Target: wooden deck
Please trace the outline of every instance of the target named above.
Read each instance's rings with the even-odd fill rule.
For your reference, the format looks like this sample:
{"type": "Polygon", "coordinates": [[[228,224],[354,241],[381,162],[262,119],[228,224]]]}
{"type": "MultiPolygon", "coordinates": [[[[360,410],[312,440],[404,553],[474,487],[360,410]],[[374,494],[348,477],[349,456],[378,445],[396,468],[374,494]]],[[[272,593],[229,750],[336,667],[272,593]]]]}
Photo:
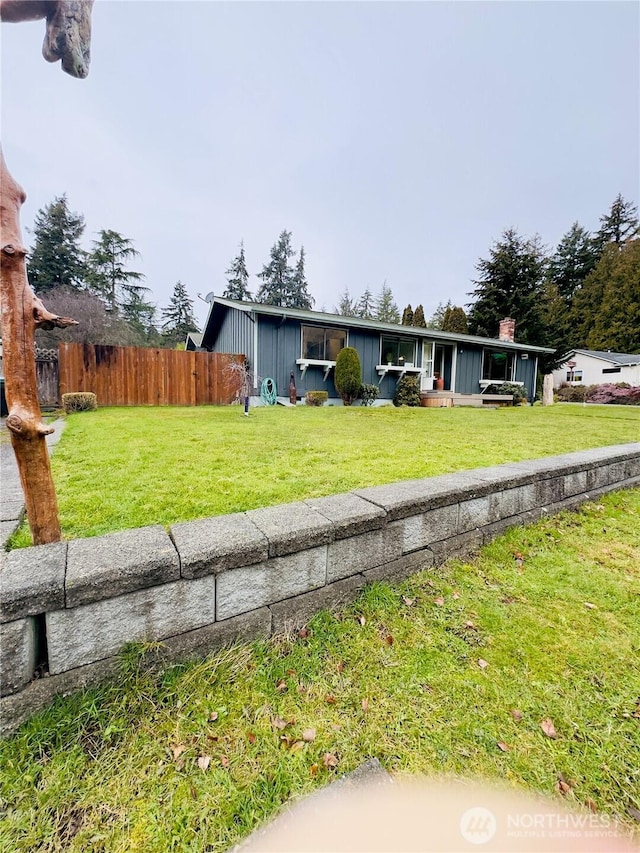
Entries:
{"type": "Polygon", "coordinates": [[[421,405],[428,407],[451,407],[468,406],[481,408],[486,407],[509,406],[513,405],[513,395],[493,394],[461,394],[449,391],[429,391],[421,393],[421,405]]]}

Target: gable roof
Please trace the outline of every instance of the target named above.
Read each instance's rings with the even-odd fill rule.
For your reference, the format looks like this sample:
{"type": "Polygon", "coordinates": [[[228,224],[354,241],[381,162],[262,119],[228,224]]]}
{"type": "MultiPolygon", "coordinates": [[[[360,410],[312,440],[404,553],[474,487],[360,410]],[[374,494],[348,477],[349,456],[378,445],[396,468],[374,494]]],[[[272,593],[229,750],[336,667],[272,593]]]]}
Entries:
{"type": "Polygon", "coordinates": [[[636,365],[640,363],[640,354],[629,354],[606,351],[595,351],[583,349],[578,349],[571,351],[575,354],[582,354],[591,357],[597,358],[608,362],[614,364],[622,366],[627,365],[636,365]]]}
{"type": "Polygon", "coordinates": [[[204,328],[202,345],[208,347],[214,344],[224,316],[231,309],[239,310],[249,315],[259,314],[326,325],[365,329],[378,332],[387,332],[395,335],[434,339],[444,341],[473,343],[484,346],[490,345],[494,347],[499,344],[500,348],[531,352],[550,353],[555,351],[551,348],[501,341],[497,339],[454,333],[420,327],[409,326],[323,312],[277,306],[260,303],[231,300],[215,296],[212,301],[204,328]]]}

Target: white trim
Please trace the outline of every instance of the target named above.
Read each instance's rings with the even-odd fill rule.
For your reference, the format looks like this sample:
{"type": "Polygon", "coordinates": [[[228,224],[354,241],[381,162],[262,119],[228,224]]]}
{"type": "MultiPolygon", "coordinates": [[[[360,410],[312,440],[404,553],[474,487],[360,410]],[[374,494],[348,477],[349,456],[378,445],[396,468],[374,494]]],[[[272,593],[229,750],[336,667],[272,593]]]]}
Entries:
{"type": "Polygon", "coordinates": [[[457,361],[458,347],[457,343],[453,345],[452,361],[451,374],[450,385],[451,391],[455,393],[456,383],[457,361]]]}
{"type": "Polygon", "coordinates": [[[324,381],[326,382],[331,369],[335,368],[336,362],[334,361],[309,359],[301,358],[296,360],[296,365],[300,367],[301,371],[301,378],[304,378],[306,371],[309,367],[319,367],[324,369],[324,381]]]}
{"type": "Polygon", "coordinates": [[[389,373],[399,374],[399,379],[407,373],[419,375],[423,374],[423,368],[397,365],[380,364],[376,365],[376,370],[381,378],[383,378],[389,373]]]}
{"type": "Polygon", "coordinates": [[[258,366],[258,315],[254,313],[253,320],[254,320],[253,329],[253,339],[254,359],[253,357],[254,390],[258,390],[258,379],[259,375],[258,366]]]}

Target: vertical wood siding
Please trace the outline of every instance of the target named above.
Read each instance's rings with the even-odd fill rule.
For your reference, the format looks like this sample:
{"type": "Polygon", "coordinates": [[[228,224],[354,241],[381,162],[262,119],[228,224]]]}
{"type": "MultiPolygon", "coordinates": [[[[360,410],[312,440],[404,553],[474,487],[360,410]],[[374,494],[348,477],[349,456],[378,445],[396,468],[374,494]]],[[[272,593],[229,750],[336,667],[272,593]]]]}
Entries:
{"type": "Polygon", "coordinates": [[[128,347],[121,347],[68,343],[59,346],[59,378],[60,394],[82,391],[94,392],[100,405],[177,405],[230,404],[235,396],[235,382],[227,367],[232,363],[243,361],[244,355],[128,347]]]}

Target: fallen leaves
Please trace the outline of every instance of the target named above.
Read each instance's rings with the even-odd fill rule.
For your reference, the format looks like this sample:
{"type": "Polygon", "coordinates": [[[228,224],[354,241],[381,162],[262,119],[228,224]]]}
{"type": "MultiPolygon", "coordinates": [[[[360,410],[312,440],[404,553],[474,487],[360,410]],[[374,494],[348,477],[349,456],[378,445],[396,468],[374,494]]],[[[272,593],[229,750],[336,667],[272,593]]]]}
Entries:
{"type": "Polygon", "coordinates": [[[364,698],[361,704],[363,713],[367,712],[369,706],[369,702],[368,698],[364,698]]]}
{"type": "Polygon", "coordinates": [[[272,719],[271,724],[274,729],[280,730],[284,730],[290,723],[278,716],[277,716],[272,719]]]}
{"type": "Polygon", "coordinates": [[[202,755],[198,757],[197,762],[198,767],[205,773],[209,767],[212,758],[208,755],[202,755]]]}
{"type": "Polygon", "coordinates": [[[440,596],[435,599],[434,600],[434,604],[440,607],[444,606],[445,602],[444,598],[440,596]]]}
{"type": "Polygon", "coordinates": [[[304,742],[310,743],[314,741],[317,733],[315,728],[308,728],[303,731],[302,738],[304,742]]]}
{"type": "Polygon", "coordinates": [[[248,738],[249,743],[253,745],[256,741],[256,737],[255,733],[251,732],[250,731],[247,735],[247,740],[248,738]]]}
{"type": "Polygon", "coordinates": [[[359,625],[360,624],[363,628],[366,624],[366,618],[362,615],[361,614],[358,618],[359,625]]]}
{"type": "Polygon", "coordinates": [[[590,602],[586,602],[585,600],[584,605],[585,607],[589,609],[593,610],[597,609],[597,605],[594,604],[590,602]]]}
{"type": "Polygon", "coordinates": [[[334,705],[336,704],[336,697],[332,694],[327,694],[325,697],[325,701],[327,704],[334,705]]]}
{"type": "Polygon", "coordinates": [[[518,722],[522,721],[523,717],[524,716],[522,711],[517,709],[511,709],[510,713],[513,719],[517,722],[518,722]]]}
{"type": "Polygon", "coordinates": [[[281,692],[283,692],[287,690],[287,682],[283,679],[281,679],[276,685],[276,691],[281,692]]]}
{"type": "Polygon", "coordinates": [[[220,759],[221,766],[225,769],[229,769],[230,765],[230,761],[228,757],[223,755],[220,759]]]}
{"type": "Polygon", "coordinates": [[[327,768],[333,768],[337,766],[339,762],[335,754],[333,753],[324,753],[322,760],[323,765],[327,768]]]}
{"type": "Polygon", "coordinates": [[[550,738],[555,739],[557,738],[557,733],[553,722],[550,718],[546,718],[541,721],[540,726],[543,732],[550,738]]]}
{"type": "Polygon", "coordinates": [[[484,659],[481,658],[477,660],[477,663],[478,667],[484,670],[485,669],[489,666],[489,663],[484,659]]]}
{"type": "Polygon", "coordinates": [[[177,761],[181,755],[185,752],[186,748],[185,744],[179,743],[171,743],[170,746],[170,750],[174,761],[177,761]]]}
{"type": "Polygon", "coordinates": [[[498,741],[497,744],[498,748],[503,752],[509,752],[511,748],[506,742],[502,741],[498,741]]]}
{"type": "Polygon", "coordinates": [[[209,714],[208,721],[210,722],[214,722],[218,720],[219,715],[217,711],[213,711],[209,714]]]}
{"type": "Polygon", "coordinates": [[[414,604],[415,600],[414,598],[410,598],[405,596],[402,596],[402,600],[405,605],[405,606],[410,607],[414,604]]]}

